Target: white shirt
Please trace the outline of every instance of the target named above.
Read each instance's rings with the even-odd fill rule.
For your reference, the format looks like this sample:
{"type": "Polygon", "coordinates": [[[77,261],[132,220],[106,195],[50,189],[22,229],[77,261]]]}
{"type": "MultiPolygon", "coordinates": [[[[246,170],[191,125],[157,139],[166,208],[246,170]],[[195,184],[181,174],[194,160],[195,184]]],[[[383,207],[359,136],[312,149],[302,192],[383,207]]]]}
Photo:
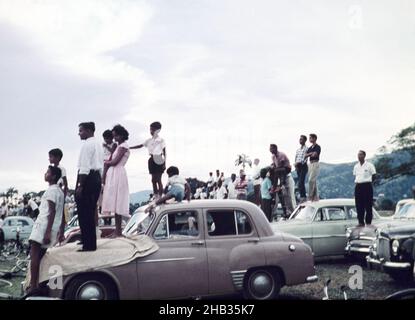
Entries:
{"type": "Polygon", "coordinates": [[[61,171],[61,178],[59,180],[57,184],[62,187],[63,185],[63,178],[66,177],[66,169],[60,165],[58,166],[57,166],[61,171]]]}
{"type": "Polygon", "coordinates": [[[213,185],[214,178],[212,177],[214,176],[209,176],[208,180],[207,181],[207,186],[210,187],[213,185]]]}
{"type": "Polygon", "coordinates": [[[110,160],[112,154],[110,150],[109,151],[107,147],[112,148],[115,144],[115,142],[111,143],[113,144],[108,145],[105,143],[103,143],[103,151],[104,159],[105,161],[110,160]]]}
{"type": "Polygon", "coordinates": [[[365,161],[362,166],[359,161],[354,167],[353,174],[355,177],[355,183],[368,183],[372,182],[372,176],[376,174],[376,170],[374,165],[372,163],[365,161]]]}
{"type": "Polygon", "coordinates": [[[102,145],[97,141],[95,137],[89,137],[84,143],[81,149],[79,157],[78,164],[79,174],[88,175],[91,170],[99,170],[102,176],[104,158],[102,145]]]}
{"type": "Polygon", "coordinates": [[[168,178],[168,181],[171,186],[176,185],[182,187],[184,189],[187,182],[184,178],[178,175],[174,175],[174,176],[168,178]]]}
{"type": "Polygon", "coordinates": [[[166,146],[164,139],[160,137],[155,137],[157,138],[152,137],[144,142],[143,145],[148,148],[148,151],[150,155],[159,155],[163,154],[163,150],[166,146]]]}
{"type": "Polygon", "coordinates": [[[236,199],[237,197],[237,196],[235,188],[235,182],[229,181],[228,186],[227,184],[228,192],[228,199],[236,199]]]}
{"type": "Polygon", "coordinates": [[[51,247],[56,244],[57,240],[57,234],[60,228],[61,223],[62,219],[64,200],[64,196],[63,192],[59,186],[56,184],[50,186],[45,192],[42,197],[41,202],[39,209],[39,214],[36,220],[34,225],[29,239],[37,242],[41,244],[43,248],[51,247]],[[49,206],[48,201],[54,202],[55,206],[55,215],[51,231],[51,242],[48,246],[43,244],[43,238],[47,227],[49,214],[49,206]]]}
{"type": "Polygon", "coordinates": [[[216,199],[225,199],[225,197],[227,193],[226,187],[223,185],[217,190],[216,195],[216,199]]]}
{"type": "Polygon", "coordinates": [[[37,209],[38,209],[38,205],[36,203],[33,199],[30,199],[28,202],[28,204],[31,208],[33,211],[37,209]]]}
{"type": "Polygon", "coordinates": [[[254,180],[253,183],[254,187],[256,185],[260,185],[261,183],[261,179],[260,175],[261,167],[258,165],[254,165],[252,169],[252,179],[254,180]]]}

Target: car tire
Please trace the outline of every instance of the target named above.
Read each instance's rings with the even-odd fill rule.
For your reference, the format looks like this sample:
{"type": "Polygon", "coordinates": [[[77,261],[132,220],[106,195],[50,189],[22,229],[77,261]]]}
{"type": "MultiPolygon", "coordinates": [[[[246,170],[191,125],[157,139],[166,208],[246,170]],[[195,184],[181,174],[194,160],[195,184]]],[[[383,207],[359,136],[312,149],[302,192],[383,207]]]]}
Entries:
{"type": "Polygon", "coordinates": [[[257,269],[251,271],[246,275],[244,283],[244,298],[251,300],[268,300],[275,299],[278,295],[280,291],[282,282],[281,277],[277,271],[270,269],[257,269]]]}
{"type": "Polygon", "coordinates": [[[118,300],[118,291],[116,286],[114,282],[107,276],[100,274],[84,274],[78,276],[71,280],[64,292],[64,299],[67,300],[118,300]]]}

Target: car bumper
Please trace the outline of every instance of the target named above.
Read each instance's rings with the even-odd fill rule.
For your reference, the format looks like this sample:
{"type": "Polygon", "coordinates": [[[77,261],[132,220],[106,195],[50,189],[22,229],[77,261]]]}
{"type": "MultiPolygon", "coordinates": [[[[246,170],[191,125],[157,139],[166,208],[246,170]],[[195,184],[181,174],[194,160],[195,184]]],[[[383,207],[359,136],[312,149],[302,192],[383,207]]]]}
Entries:
{"type": "Polygon", "coordinates": [[[356,254],[361,254],[368,255],[370,252],[370,245],[368,244],[358,244],[360,245],[352,244],[347,244],[347,245],[345,248],[345,254],[349,255],[356,254]]]}
{"type": "Polygon", "coordinates": [[[307,277],[306,282],[308,283],[312,283],[317,282],[319,278],[318,277],[317,275],[315,275],[307,277]]]}
{"type": "Polygon", "coordinates": [[[400,270],[411,270],[411,264],[408,262],[399,262],[385,261],[381,260],[368,256],[366,259],[369,266],[376,266],[382,268],[380,269],[400,270]]]}

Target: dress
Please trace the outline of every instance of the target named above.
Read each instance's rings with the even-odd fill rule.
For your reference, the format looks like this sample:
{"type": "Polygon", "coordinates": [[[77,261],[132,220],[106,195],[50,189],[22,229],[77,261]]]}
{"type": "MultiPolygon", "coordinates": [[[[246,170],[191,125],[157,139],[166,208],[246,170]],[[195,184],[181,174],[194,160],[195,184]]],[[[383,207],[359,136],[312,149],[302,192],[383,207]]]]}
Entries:
{"type": "Polygon", "coordinates": [[[117,147],[112,157],[114,160],[122,148],[128,149],[127,150],[117,165],[109,167],[106,176],[106,180],[103,193],[102,209],[102,213],[105,214],[115,213],[123,216],[130,217],[129,210],[129,190],[127,174],[125,168],[125,164],[127,163],[130,153],[128,145],[125,141],[117,147]]]}

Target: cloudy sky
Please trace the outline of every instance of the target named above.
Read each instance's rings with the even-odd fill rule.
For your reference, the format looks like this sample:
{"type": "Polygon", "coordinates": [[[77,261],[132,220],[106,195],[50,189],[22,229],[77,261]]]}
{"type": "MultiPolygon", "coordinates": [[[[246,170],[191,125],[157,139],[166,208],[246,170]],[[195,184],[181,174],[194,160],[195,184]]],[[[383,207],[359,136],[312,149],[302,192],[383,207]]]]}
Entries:
{"type": "MultiPolygon", "coordinates": [[[[77,134],[78,122],[95,120],[99,139],[103,130],[120,123],[130,131],[130,144],[140,143],[149,136],[148,125],[157,120],[163,123],[161,135],[166,139],[169,165],[178,165],[184,175],[206,178],[208,172],[219,168],[228,175],[236,170],[234,164],[237,154],[244,153],[261,159],[263,164],[271,162],[267,146],[274,142],[293,159],[299,134],[317,133],[322,147],[322,161],[334,163],[355,160],[357,149],[365,149],[371,157],[396,131],[413,123],[415,116],[415,1],[364,0],[311,1],[240,0],[0,0],[0,133],[3,140],[0,161],[0,192],[13,185],[21,191],[45,189],[43,174],[48,163],[48,150],[59,146],[65,154],[62,163],[67,169],[70,187],[75,186],[76,164],[81,142],[77,134]]],[[[147,151],[143,149],[133,151],[127,166],[131,192],[151,188],[147,167],[147,151]]]]}

